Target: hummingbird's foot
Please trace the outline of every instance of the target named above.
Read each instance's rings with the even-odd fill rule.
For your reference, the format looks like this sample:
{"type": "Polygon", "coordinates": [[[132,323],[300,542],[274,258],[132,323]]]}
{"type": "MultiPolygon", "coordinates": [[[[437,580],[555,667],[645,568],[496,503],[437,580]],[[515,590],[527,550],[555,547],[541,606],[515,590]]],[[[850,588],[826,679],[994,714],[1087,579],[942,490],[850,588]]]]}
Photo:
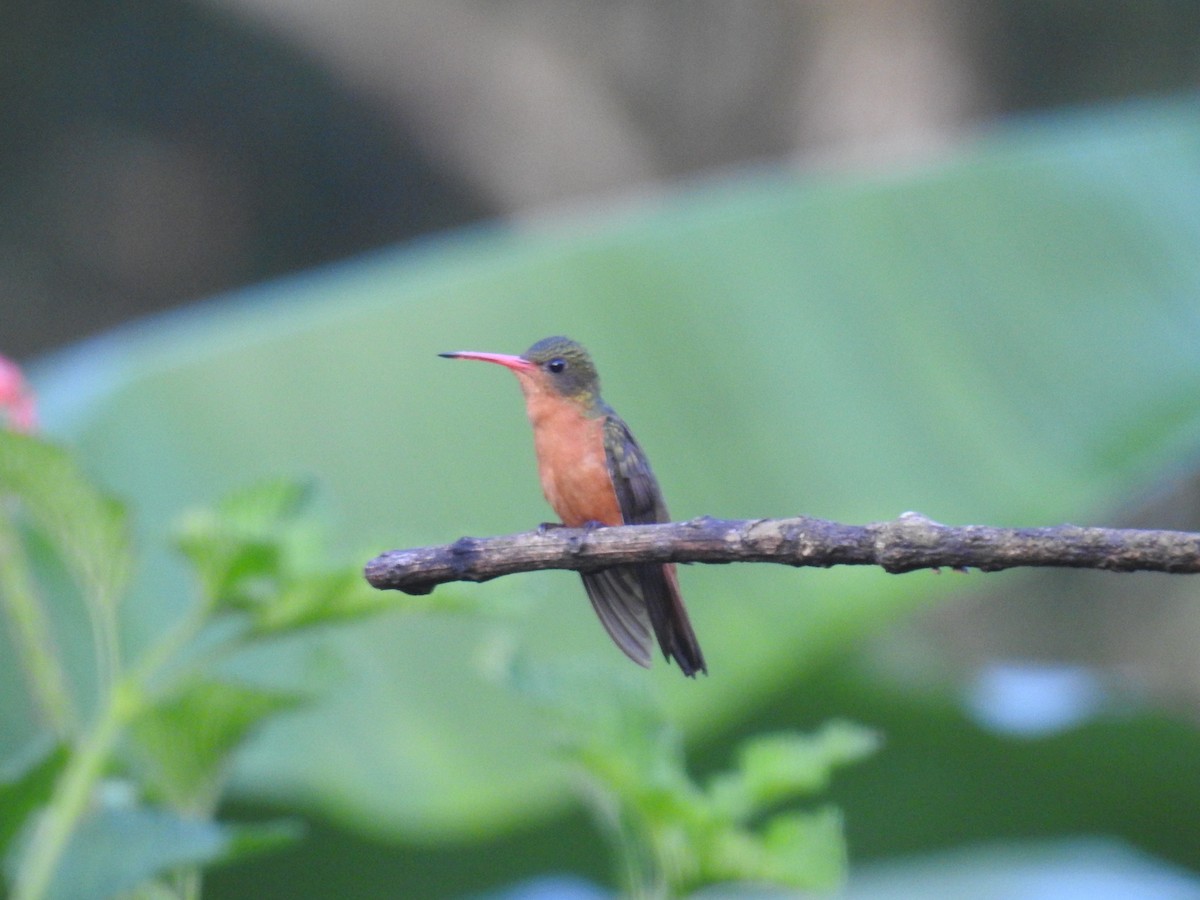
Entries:
{"type": "Polygon", "coordinates": [[[590,531],[599,528],[606,527],[605,523],[595,520],[589,520],[578,526],[568,526],[563,523],[557,522],[542,522],[537,527],[538,534],[544,534],[550,531],[575,527],[578,527],[586,531],[590,531]]]}

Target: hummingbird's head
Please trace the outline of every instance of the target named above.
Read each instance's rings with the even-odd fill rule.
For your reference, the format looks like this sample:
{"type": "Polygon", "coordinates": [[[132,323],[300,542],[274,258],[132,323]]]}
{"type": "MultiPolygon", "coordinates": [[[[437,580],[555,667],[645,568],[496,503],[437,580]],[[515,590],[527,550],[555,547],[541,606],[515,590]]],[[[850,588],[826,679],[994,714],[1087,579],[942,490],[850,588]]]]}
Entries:
{"type": "Polygon", "coordinates": [[[520,356],[466,351],[439,354],[444,357],[481,360],[505,366],[515,373],[527,398],[534,396],[560,397],[572,401],[591,413],[599,401],[599,378],[589,353],[582,345],[565,337],[555,336],[540,340],[520,356]]]}
{"type": "Polygon", "coordinates": [[[589,352],[580,344],[561,335],[543,339],[534,344],[521,357],[535,366],[538,373],[536,378],[552,392],[573,400],[591,403],[599,398],[599,378],[589,352]]]}

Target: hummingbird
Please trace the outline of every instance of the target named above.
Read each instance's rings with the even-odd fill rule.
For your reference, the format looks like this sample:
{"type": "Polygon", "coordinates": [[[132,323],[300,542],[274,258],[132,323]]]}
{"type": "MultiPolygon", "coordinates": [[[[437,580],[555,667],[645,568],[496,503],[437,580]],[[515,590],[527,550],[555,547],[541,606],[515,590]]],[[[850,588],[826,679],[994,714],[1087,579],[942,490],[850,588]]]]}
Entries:
{"type": "MultiPolygon", "coordinates": [[[[557,335],[540,340],[521,355],[463,351],[439,354],[446,358],[478,360],[498,364],[514,372],[524,395],[527,414],[533,429],[539,477],[544,496],[564,525],[572,528],[668,522],[670,518],[659,487],[646,456],[627,425],[601,397],[598,374],[588,351],[579,343],[557,335]]],[[[585,590],[599,619],[616,645],[634,662],[649,668],[654,635],[666,659],[676,661],[686,677],[708,670],[681,596],[674,564],[648,563],[618,566],[581,574],[585,590]]]]}

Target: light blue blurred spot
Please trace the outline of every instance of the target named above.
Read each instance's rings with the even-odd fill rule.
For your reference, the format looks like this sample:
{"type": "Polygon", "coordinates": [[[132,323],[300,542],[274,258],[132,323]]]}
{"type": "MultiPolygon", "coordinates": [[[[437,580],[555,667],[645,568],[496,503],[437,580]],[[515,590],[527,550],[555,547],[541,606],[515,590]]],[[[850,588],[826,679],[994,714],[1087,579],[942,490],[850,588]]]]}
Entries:
{"type": "Polygon", "coordinates": [[[1044,736],[1076,727],[1096,715],[1106,702],[1105,691],[1094,670],[1080,666],[1004,662],[991,665],[981,670],[967,687],[966,703],[970,713],[982,727],[1001,733],[1026,737],[1044,736]]]}
{"type": "Polygon", "coordinates": [[[969,898],[973,900],[1200,900],[1200,880],[1196,875],[1138,852],[1119,842],[1095,839],[1079,839],[1053,842],[980,846],[864,867],[851,874],[850,883],[838,900],[924,900],[928,898],[969,898]]]}
{"type": "Polygon", "coordinates": [[[613,895],[582,879],[571,876],[544,876],[527,881],[502,891],[478,896],[476,900],[612,900],[613,895]]]}

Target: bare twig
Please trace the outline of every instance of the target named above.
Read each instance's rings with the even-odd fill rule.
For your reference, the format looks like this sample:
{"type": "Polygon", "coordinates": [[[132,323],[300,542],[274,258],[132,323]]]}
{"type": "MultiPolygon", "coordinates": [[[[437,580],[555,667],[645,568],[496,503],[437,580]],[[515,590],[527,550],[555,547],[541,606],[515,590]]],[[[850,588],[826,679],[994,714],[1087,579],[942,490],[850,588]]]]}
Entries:
{"type": "Polygon", "coordinates": [[[438,584],[454,581],[483,581],[509,574],[546,569],[592,570],[635,562],[771,562],[794,566],[877,565],[894,574],[925,568],[971,568],[992,571],[1021,566],[1088,568],[1122,571],[1142,570],[1176,573],[1200,573],[1200,533],[1065,526],[1038,528],[950,527],[913,512],[891,521],[857,526],[806,517],[780,519],[724,520],[703,517],[680,523],[577,529],[557,527],[492,538],[463,538],[449,545],[386,552],[366,564],[365,577],[374,587],[426,595],[438,584]]]}

